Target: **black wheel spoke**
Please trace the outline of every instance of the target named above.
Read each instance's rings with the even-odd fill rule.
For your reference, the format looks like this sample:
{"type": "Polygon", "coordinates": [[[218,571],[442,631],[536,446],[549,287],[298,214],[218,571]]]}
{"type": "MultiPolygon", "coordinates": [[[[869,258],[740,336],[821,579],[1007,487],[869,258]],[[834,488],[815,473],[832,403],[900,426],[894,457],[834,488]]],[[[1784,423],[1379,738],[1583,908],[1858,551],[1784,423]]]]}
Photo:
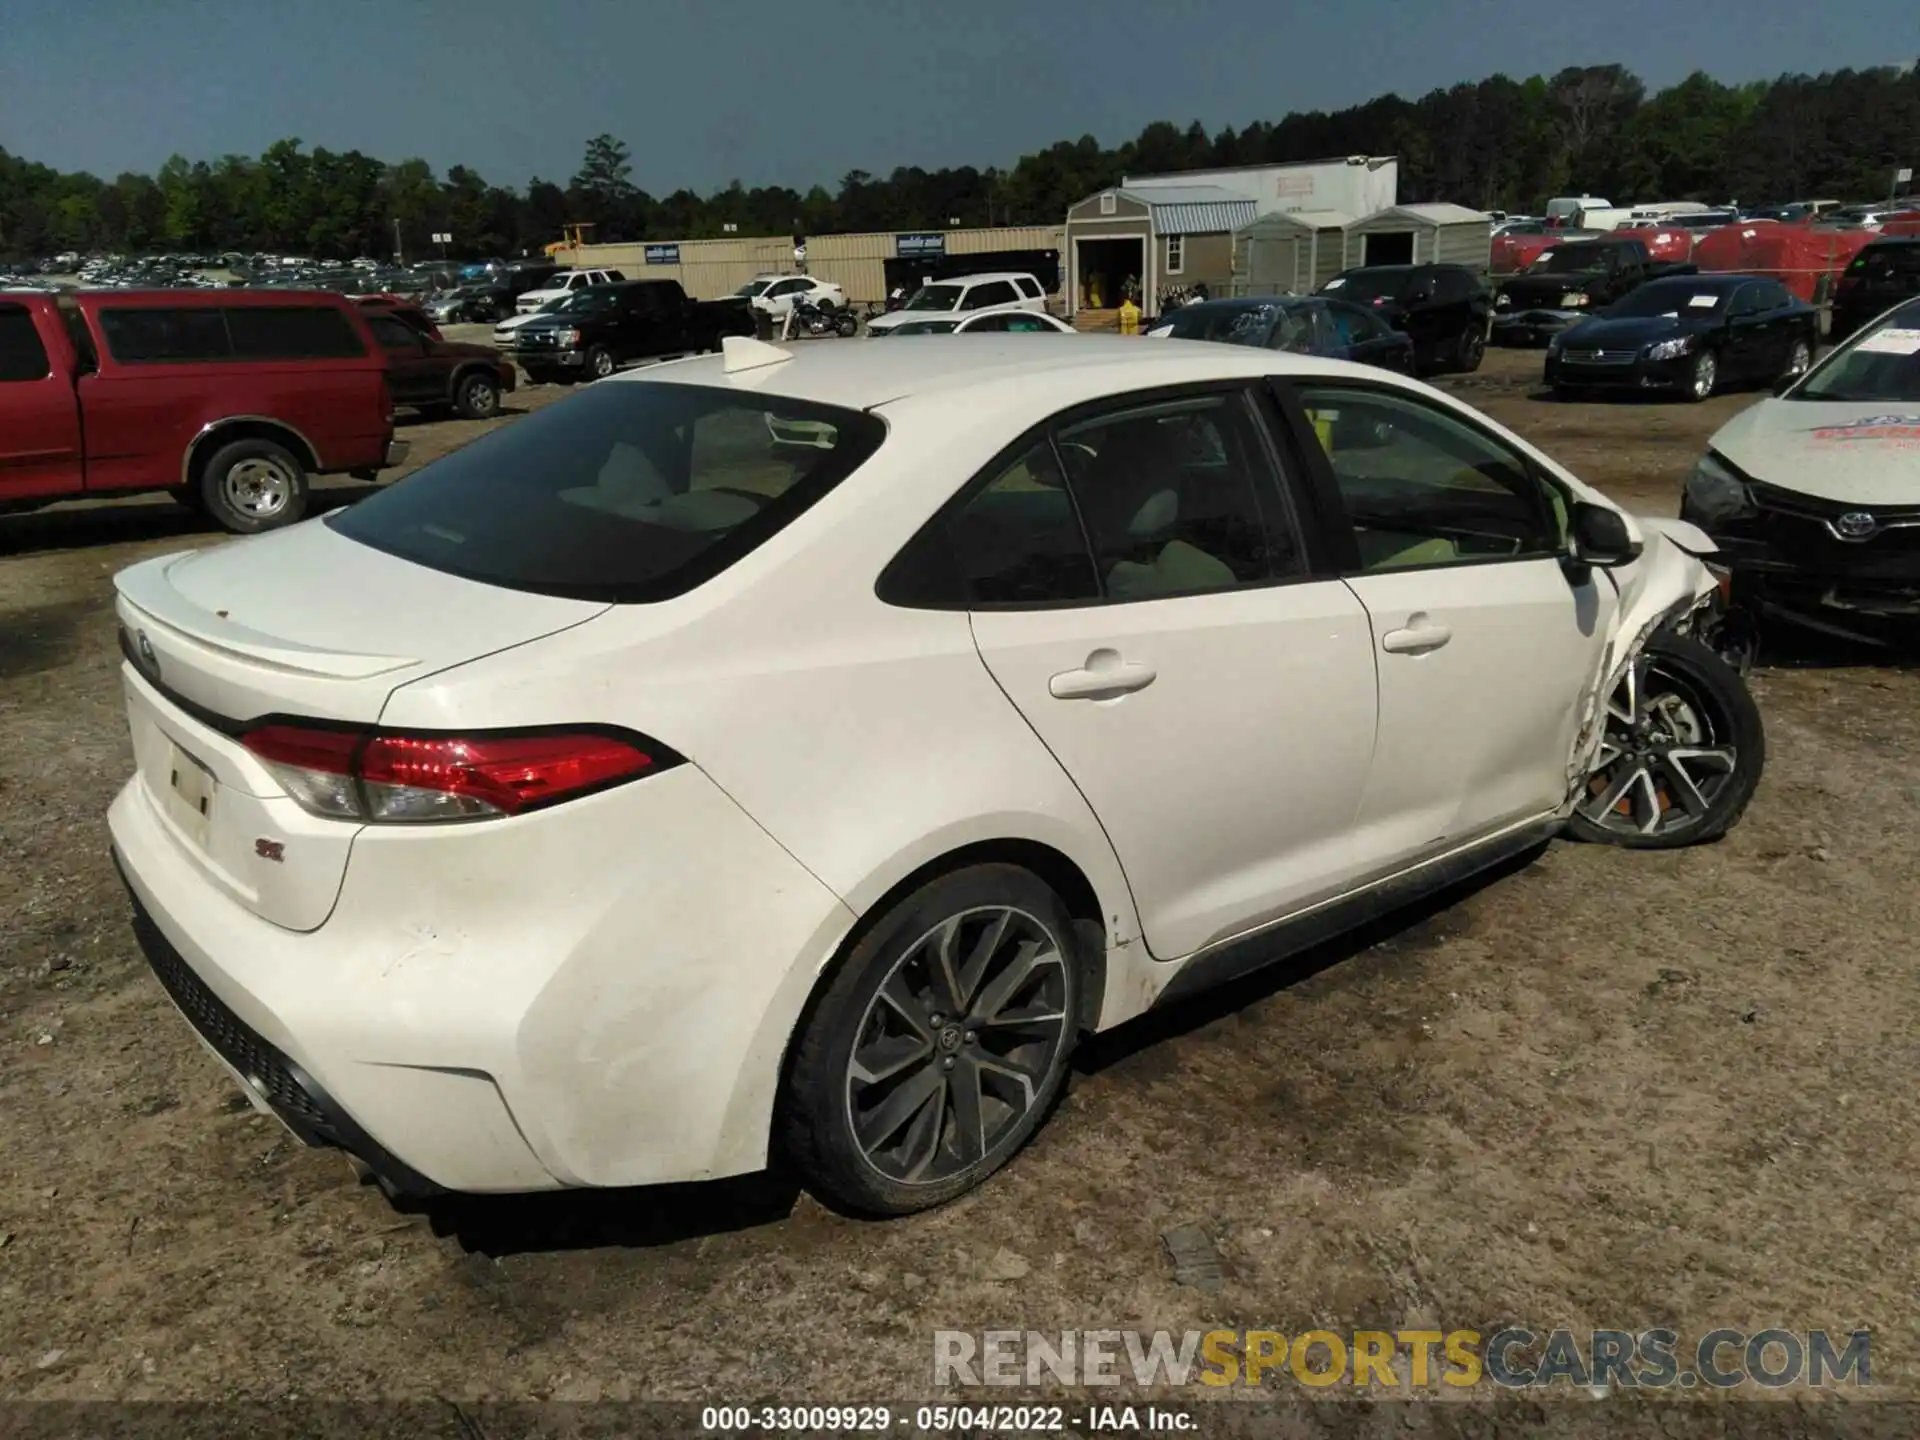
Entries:
{"type": "Polygon", "coordinates": [[[894,1137],[939,1094],[944,1084],[943,1074],[937,1066],[928,1064],[898,1084],[872,1113],[859,1121],[856,1128],[860,1144],[870,1152],[894,1137]]]}
{"type": "Polygon", "coordinates": [[[971,1056],[961,1056],[949,1076],[948,1095],[951,1104],[953,1148],[960,1165],[971,1165],[984,1157],[987,1148],[982,1109],[981,1079],[978,1062],[971,1056]]]}
{"type": "Polygon", "coordinates": [[[934,1033],[929,1014],[919,997],[909,988],[903,975],[896,971],[882,987],[879,996],[922,1040],[932,1043],[934,1033]]]}
{"type": "Polygon", "coordinates": [[[991,1024],[1028,982],[1041,965],[1060,964],[1060,957],[1057,951],[1037,940],[1023,942],[1006,965],[983,990],[974,1004],[972,1015],[977,1023],[991,1024]]]}

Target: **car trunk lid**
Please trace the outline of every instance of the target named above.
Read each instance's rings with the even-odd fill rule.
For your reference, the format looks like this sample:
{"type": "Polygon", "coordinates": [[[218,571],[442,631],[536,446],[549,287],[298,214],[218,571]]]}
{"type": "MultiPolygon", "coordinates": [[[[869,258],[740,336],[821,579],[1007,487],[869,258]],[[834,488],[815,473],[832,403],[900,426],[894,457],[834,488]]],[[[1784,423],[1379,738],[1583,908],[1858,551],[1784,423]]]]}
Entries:
{"type": "Polygon", "coordinates": [[[248,724],[268,716],[291,716],[368,726],[376,724],[393,689],[411,680],[569,628],[605,611],[605,604],[526,594],[455,577],[373,550],[314,522],[268,536],[138,564],[116,576],[129,724],[141,785],[174,841],[210,882],[258,915],[292,929],[312,929],[324,921],[338,892],[357,824],[314,816],[299,807],[241,741],[248,724]]]}

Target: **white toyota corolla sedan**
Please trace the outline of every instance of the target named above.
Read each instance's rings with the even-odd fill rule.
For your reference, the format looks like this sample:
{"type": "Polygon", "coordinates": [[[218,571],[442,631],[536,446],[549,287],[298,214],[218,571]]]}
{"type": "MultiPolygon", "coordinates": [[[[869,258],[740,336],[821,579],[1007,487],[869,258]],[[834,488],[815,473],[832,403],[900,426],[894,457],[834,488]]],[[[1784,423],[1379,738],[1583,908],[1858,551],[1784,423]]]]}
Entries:
{"type": "Polygon", "coordinates": [[[1760,778],[1763,732],[1743,683],[1697,636],[1719,593],[1694,527],[1626,516],[1525,442],[1440,392],[1380,370],[1234,347],[1023,335],[918,346],[780,348],[731,338],[723,352],[597,383],[347,509],[281,532],[135,565],[116,579],[136,773],[111,807],[111,833],[151,966],[183,1014],[256,1101],[307,1141],[346,1149],[395,1190],[510,1191],[690,1180],[790,1162],[820,1196],[867,1214],[912,1211],[966,1191],[1016,1152],[1058,1096],[1076,1040],[1289,953],[1565,833],[1647,847],[1710,839],[1732,824],[1760,778]]]}

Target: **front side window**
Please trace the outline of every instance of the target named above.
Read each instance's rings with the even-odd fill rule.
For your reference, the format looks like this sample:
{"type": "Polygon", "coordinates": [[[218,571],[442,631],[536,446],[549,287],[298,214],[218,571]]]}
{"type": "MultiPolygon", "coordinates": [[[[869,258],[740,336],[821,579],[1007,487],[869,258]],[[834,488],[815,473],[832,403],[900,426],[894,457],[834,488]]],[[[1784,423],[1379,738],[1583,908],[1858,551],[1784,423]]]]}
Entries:
{"type": "Polygon", "coordinates": [[[1037,280],[1027,277],[1018,277],[1015,282],[1021,294],[1028,299],[1037,299],[1042,297],[1043,291],[1037,280]]]}
{"type": "Polygon", "coordinates": [[[422,347],[419,333],[406,324],[387,316],[368,316],[367,322],[376,339],[384,348],[418,353],[422,347]]]}
{"type": "Polygon", "coordinates": [[[637,383],[594,387],[468,445],[327,520],[343,535],[426,567],[507,588],[620,603],[670,599],[718,573],[784,528],[873,454],[885,436],[884,422],[863,412],[735,390],[673,384],[637,383]]]}
{"type": "Polygon", "coordinates": [[[0,383],[39,380],[50,375],[49,358],[37,330],[33,316],[23,307],[16,305],[0,305],[0,383]]]}
{"type": "Polygon", "coordinates": [[[904,309],[911,311],[927,311],[946,312],[955,310],[959,306],[963,291],[961,286],[943,283],[923,285],[906,304],[904,309]]]}
{"type": "Polygon", "coordinates": [[[1007,281],[994,281],[971,287],[967,292],[963,305],[963,309],[978,310],[1016,303],[1019,297],[1012,283],[1007,281]]]}
{"type": "Polygon", "coordinates": [[[1530,467],[1511,449],[1429,403],[1380,391],[1337,387],[1307,387],[1299,399],[1327,456],[1356,543],[1362,572],[1516,559],[1560,553],[1562,524],[1551,491],[1535,478],[1530,467]]]}

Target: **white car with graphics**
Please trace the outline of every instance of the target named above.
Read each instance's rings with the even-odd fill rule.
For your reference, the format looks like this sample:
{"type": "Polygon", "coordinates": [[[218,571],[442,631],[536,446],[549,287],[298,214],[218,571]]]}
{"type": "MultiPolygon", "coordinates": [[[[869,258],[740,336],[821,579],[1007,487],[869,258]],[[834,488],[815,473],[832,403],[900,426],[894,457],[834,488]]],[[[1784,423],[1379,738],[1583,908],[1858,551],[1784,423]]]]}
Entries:
{"type": "Polygon", "coordinates": [[[1900,304],[1869,323],[1800,377],[1784,380],[1779,393],[1750,407],[1718,430],[1686,483],[1682,516],[1713,535],[1731,579],[1732,614],[1727,647],[1751,652],[1765,622],[1775,621],[1871,643],[1899,642],[1920,634],[1920,299],[1900,304]]]}
{"type": "Polygon", "coordinates": [[[820,1194],[863,1213],[905,1213],[960,1195],[1009,1158],[1049,1112],[1077,1039],[1288,954],[1565,834],[1644,847],[1711,839],[1739,816],[1764,763],[1760,720],[1738,676],[1691,635],[1719,593],[1692,526],[1630,517],[1522,440],[1445,394],[1380,370],[1236,347],[1031,335],[881,347],[780,347],[729,337],[723,353],[616,376],[485,437],[351,507],[268,536],[139,563],[116,577],[136,773],[112,805],[109,828],[151,965],[181,1010],[255,1100],[308,1142],[342,1147],[399,1190],[511,1191],[691,1180],[753,1171],[782,1153],[820,1194]]]}

